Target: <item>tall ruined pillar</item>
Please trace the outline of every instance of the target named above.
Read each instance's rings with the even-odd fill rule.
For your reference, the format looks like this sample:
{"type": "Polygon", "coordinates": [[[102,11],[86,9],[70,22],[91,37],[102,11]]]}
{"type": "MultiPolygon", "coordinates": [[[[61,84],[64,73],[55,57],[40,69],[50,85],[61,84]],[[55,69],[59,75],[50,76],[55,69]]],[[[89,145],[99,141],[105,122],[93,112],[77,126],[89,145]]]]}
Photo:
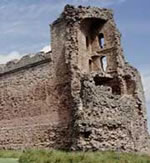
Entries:
{"type": "Polygon", "coordinates": [[[113,14],[111,10],[105,9],[86,7],[80,6],[77,8],[67,5],[60,17],[54,24],[52,28],[52,37],[55,37],[55,41],[52,44],[52,49],[54,60],[58,61],[56,66],[58,77],[58,79],[68,80],[70,89],[72,114],[71,149],[74,150],[113,150],[139,152],[145,152],[148,150],[149,138],[147,127],[147,123],[146,114],[144,94],[139,72],[125,61],[120,41],[120,35],[113,18],[113,14]],[[60,60],[57,60],[58,55],[60,60]],[[65,71],[62,70],[64,66],[65,71]]]}

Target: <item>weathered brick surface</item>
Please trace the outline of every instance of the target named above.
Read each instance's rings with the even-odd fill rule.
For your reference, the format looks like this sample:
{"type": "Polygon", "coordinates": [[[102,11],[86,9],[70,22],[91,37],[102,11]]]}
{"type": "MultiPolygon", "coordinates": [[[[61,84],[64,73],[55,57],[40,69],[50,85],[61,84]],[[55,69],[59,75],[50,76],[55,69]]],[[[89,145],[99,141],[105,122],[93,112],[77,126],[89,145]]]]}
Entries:
{"type": "MultiPolygon", "coordinates": [[[[23,66],[21,70],[16,70],[16,63],[14,67],[11,67],[11,70],[15,72],[8,73],[7,68],[3,74],[0,78],[0,142],[0,148],[16,148],[43,147],[47,147],[66,148],[68,140],[66,135],[69,135],[68,126],[70,118],[69,101],[67,95],[68,90],[65,82],[61,84],[55,84],[54,77],[52,61],[50,59],[51,54],[49,52],[49,60],[42,59],[47,63],[39,63],[32,66],[30,59],[36,58],[28,58],[29,60],[24,61],[25,69],[23,66]],[[27,68],[29,62],[31,65],[27,68]]],[[[42,53],[41,55],[37,57],[42,57],[42,53]]],[[[18,63],[19,66],[19,60],[18,63]]]]}

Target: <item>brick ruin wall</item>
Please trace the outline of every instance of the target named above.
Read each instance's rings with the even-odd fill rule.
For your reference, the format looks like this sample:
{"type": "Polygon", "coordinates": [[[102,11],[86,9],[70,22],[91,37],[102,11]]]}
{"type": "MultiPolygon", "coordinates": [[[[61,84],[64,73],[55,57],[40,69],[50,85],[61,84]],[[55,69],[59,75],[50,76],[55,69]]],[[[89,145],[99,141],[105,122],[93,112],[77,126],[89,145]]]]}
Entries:
{"type": "Polygon", "coordinates": [[[34,56],[24,56],[21,60],[8,62],[6,65],[1,65],[0,74],[0,148],[9,149],[40,148],[70,149],[73,150],[110,150],[132,152],[147,152],[149,149],[149,136],[147,128],[147,122],[144,93],[139,72],[134,68],[128,64],[125,60],[121,46],[121,36],[117,28],[113,18],[113,14],[111,10],[105,9],[85,7],[80,6],[78,7],[67,5],[60,16],[51,26],[51,42],[52,52],[46,53],[39,53],[34,56]],[[107,64],[105,69],[103,61],[105,57],[107,64]],[[101,43],[104,38],[104,44],[101,43]]]}
{"type": "Polygon", "coordinates": [[[144,94],[140,75],[138,71],[128,63],[125,60],[121,44],[121,35],[115,24],[112,11],[107,9],[103,9],[86,7],[79,6],[77,9],[73,6],[66,6],[65,10],[59,19],[53,25],[57,24],[59,30],[62,31],[59,25],[62,22],[66,22],[66,27],[62,30],[66,32],[65,42],[65,59],[70,71],[70,76],[72,103],[72,113],[73,111],[72,120],[72,131],[71,150],[110,150],[132,152],[145,152],[149,150],[149,136],[147,126],[147,121],[144,94]],[[106,58],[106,69],[104,66],[103,58],[106,58]]]}
{"type": "Polygon", "coordinates": [[[15,61],[11,61],[6,64],[1,66],[0,75],[0,149],[19,149],[39,147],[49,148],[51,147],[60,148],[64,148],[67,146],[68,142],[67,136],[69,135],[68,130],[68,124],[70,120],[70,112],[68,108],[69,102],[67,94],[67,90],[66,83],[61,84],[57,83],[54,78],[53,65],[51,57],[51,53],[44,54],[40,53],[33,56],[24,56],[21,60],[15,61]]]}

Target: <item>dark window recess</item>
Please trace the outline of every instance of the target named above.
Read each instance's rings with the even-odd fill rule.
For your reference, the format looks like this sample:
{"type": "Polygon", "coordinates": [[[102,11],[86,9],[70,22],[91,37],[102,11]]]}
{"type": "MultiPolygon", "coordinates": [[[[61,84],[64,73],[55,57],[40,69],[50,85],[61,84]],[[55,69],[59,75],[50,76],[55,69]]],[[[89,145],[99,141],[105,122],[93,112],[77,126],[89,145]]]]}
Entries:
{"type": "Polygon", "coordinates": [[[85,130],[81,132],[82,136],[85,138],[89,138],[92,133],[92,130],[91,129],[86,127],[87,124],[86,123],[82,123],[82,126],[86,128],[83,129],[85,130]]]}
{"type": "Polygon", "coordinates": [[[113,79],[105,77],[100,77],[96,75],[94,78],[95,85],[97,86],[101,86],[101,85],[110,87],[112,89],[112,93],[115,95],[121,95],[121,92],[120,81],[116,78],[113,79]]]}
{"type": "Polygon", "coordinates": [[[92,132],[90,131],[84,131],[83,134],[84,138],[89,138],[92,132]]]}
{"type": "Polygon", "coordinates": [[[93,61],[89,60],[89,69],[91,72],[92,68],[92,62],[93,61]]]}
{"type": "Polygon", "coordinates": [[[111,79],[103,77],[100,77],[96,75],[94,78],[95,85],[97,86],[102,85],[106,85],[109,81],[110,83],[111,79]]]}
{"type": "Polygon", "coordinates": [[[107,70],[107,58],[104,56],[100,58],[101,66],[102,66],[102,70],[105,71],[107,70]]]}
{"type": "Polygon", "coordinates": [[[87,35],[86,37],[86,48],[90,47],[89,46],[89,39],[87,35]]]}
{"type": "Polygon", "coordinates": [[[104,37],[103,33],[101,33],[98,35],[99,43],[100,48],[104,48],[104,42],[105,44],[104,37]]]}

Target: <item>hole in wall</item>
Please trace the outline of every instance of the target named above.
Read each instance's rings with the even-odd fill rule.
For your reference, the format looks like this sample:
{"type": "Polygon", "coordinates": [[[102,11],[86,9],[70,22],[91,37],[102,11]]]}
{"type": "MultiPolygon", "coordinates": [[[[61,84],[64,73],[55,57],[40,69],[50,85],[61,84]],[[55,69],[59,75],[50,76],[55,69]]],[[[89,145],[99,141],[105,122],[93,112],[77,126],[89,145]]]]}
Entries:
{"type": "Polygon", "coordinates": [[[89,46],[89,39],[87,35],[86,37],[86,46],[87,50],[89,46]]]}
{"type": "Polygon", "coordinates": [[[104,48],[105,40],[104,39],[104,35],[105,34],[101,33],[98,35],[99,43],[100,48],[104,48]]]}
{"type": "Polygon", "coordinates": [[[121,91],[120,84],[118,81],[113,81],[117,83],[114,83],[110,84],[112,88],[112,93],[115,95],[121,95],[121,91]]]}
{"type": "Polygon", "coordinates": [[[83,135],[85,139],[86,138],[89,138],[91,134],[91,131],[84,131],[83,135]]]}
{"type": "Polygon", "coordinates": [[[116,78],[113,79],[105,77],[100,77],[96,75],[94,78],[93,77],[96,86],[101,86],[101,85],[110,87],[112,90],[112,94],[117,95],[121,95],[120,81],[116,78]]]}
{"type": "Polygon", "coordinates": [[[86,126],[87,124],[86,123],[82,123],[82,126],[86,127],[83,129],[85,130],[81,132],[82,136],[87,139],[89,138],[92,133],[92,132],[91,128],[87,128],[86,126]]]}
{"type": "Polygon", "coordinates": [[[92,62],[93,61],[89,60],[89,70],[92,71],[92,62]]]}
{"type": "Polygon", "coordinates": [[[94,79],[95,85],[98,86],[104,85],[110,81],[111,81],[111,79],[103,77],[100,77],[96,75],[93,79],[94,79]]]}
{"type": "Polygon", "coordinates": [[[104,56],[100,58],[100,63],[101,61],[102,68],[104,72],[107,70],[107,58],[104,56]]]}

